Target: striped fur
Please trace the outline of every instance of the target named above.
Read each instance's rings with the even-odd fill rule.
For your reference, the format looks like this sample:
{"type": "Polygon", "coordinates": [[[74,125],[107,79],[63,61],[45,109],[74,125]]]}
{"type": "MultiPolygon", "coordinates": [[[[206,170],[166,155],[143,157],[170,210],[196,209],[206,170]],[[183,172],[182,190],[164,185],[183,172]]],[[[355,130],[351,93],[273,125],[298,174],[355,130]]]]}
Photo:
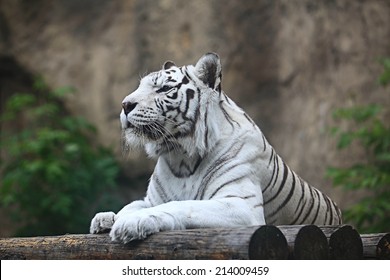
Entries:
{"type": "Polygon", "coordinates": [[[312,187],[291,170],[276,153],[251,118],[221,91],[221,66],[218,55],[210,53],[203,56],[195,66],[176,67],[172,62],[165,63],[162,70],[148,75],[142,79],[137,90],[126,97],[123,102],[123,109],[120,116],[125,142],[132,147],[145,147],[148,155],[157,159],[157,164],[150,180],[146,196],[143,200],[132,202],[116,214],[112,212],[98,213],[91,222],[91,234],[111,229],[110,235],[113,240],[128,242],[134,239],[141,239],[153,233],[164,230],[206,227],[230,227],[269,224],[309,224],[328,225],[341,223],[340,211],[334,202],[320,191],[312,187]]]}

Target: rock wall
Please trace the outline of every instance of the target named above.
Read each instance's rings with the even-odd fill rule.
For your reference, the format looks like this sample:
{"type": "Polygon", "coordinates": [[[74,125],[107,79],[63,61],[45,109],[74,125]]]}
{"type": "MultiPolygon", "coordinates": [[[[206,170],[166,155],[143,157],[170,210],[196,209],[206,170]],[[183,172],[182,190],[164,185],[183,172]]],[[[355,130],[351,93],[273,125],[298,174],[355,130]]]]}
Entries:
{"type": "MultiPolygon", "coordinates": [[[[62,0],[12,1],[0,1],[0,62],[11,59],[30,73],[43,75],[51,87],[73,85],[78,93],[67,101],[67,107],[75,114],[83,115],[97,127],[100,133],[97,141],[114,148],[131,178],[143,177],[151,173],[154,163],[141,154],[120,155],[120,133],[118,117],[122,99],[137,86],[140,77],[149,71],[159,69],[165,60],[173,60],[179,65],[195,63],[204,52],[214,51],[220,54],[224,70],[223,89],[255,119],[269,140],[289,165],[308,181],[329,193],[342,206],[348,202],[346,195],[339,190],[332,189],[329,181],[324,178],[326,166],[349,164],[361,156],[360,150],[338,151],[335,146],[335,139],[329,135],[328,128],[333,125],[332,111],[337,107],[360,103],[375,102],[390,105],[389,97],[375,82],[382,69],[377,62],[379,57],[390,56],[390,1],[352,1],[342,0],[326,1],[226,1],[134,0],[130,1],[88,0],[62,0]]],[[[8,79],[2,78],[1,97],[9,95],[8,79]]],[[[1,73],[7,73],[7,66],[3,64],[1,73]]]]}

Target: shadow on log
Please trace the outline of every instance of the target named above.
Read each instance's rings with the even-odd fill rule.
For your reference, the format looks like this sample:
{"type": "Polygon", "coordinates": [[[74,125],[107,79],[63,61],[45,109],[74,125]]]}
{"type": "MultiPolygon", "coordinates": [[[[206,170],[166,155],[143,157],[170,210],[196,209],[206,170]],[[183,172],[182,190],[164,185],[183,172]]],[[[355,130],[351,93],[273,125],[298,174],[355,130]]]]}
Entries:
{"type": "Polygon", "coordinates": [[[142,241],[137,241],[126,244],[113,243],[107,234],[92,235],[88,234],[22,238],[0,238],[0,259],[130,259],[213,259],[217,260],[228,259],[357,259],[365,258],[374,259],[390,259],[390,234],[380,234],[360,235],[351,226],[319,227],[313,225],[303,226],[269,226],[222,229],[198,229],[164,232],[157,233],[142,241]]]}

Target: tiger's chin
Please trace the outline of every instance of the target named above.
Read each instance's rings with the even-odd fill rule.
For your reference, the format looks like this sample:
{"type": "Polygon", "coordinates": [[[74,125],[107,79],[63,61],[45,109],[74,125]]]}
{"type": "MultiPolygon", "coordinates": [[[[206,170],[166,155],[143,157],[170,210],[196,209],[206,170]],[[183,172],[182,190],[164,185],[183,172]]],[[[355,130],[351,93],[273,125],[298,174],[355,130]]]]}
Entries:
{"type": "Polygon", "coordinates": [[[144,150],[150,158],[157,158],[162,155],[169,153],[173,151],[177,151],[179,148],[179,144],[169,141],[162,136],[160,137],[151,137],[147,134],[145,134],[136,129],[132,128],[127,128],[122,131],[122,143],[124,152],[129,150],[138,151],[144,150]]]}

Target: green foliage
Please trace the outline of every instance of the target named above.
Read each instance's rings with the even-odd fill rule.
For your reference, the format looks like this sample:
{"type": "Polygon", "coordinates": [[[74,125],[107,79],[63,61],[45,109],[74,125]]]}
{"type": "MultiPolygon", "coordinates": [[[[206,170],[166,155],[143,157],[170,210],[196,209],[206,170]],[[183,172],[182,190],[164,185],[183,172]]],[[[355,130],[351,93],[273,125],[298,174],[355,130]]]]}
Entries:
{"type": "Polygon", "coordinates": [[[388,85],[390,82],[390,58],[385,58],[380,61],[384,68],[384,70],[380,77],[379,78],[379,83],[383,85],[384,86],[388,85]]]}
{"type": "Polygon", "coordinates": [[[15,221],[19,221],[20,227],[16,235],[40,235],[61,234],[69,232],[84,232],[88,231],[90,219],[97,210],[95,205],[107,206],[109,202],[108,189],[115,186],[119,168],[112,154],[109,150],[94,145],[93,139],[96,135],[96,129],[82,118],[69,116],[62,105],[61,98],[73,92],[71,88],[62,88],[50,91],[42,80],[38,79],[34,85],[33,93],[18,93],[9,98],[4,111],[0,118],[3,128],[0,145],[1,158],[0,165],[0,206],[4,208],[15,221]],[[107,201],[101,201],[103,196],[107,201]],[[106,194],[102,196],[103,190],[106,194]]]}
{"type": "MultiPolygon", "coordinates": [[[[365,190],[365,196],[357,203],[344,211],[344,220],[355,224],[361,232],[384,232],[389,231],[390,225],[390,125],[382,119],[380,113],[386,113],[382,107],[375,104],[365,106],[357,106],[350,108],[337,109],[334,114],[335,119],[340,120],[347,120],[350,124],[352,121],[354,129],[346,130],[342,130],[338,128],[333,129],[333,133],[338,136],[338,148],[343,149],[351,145],[352,142],[358,142],[366,151],[366,160],[347,168],[328,168],[327,175],[333,179],[334,184],[342,187],[347,190],[365,190]]],[[[384,71],[379,80],[384,87],[390,83],[390,59],[384,59],[382,63],[384,67],[384,71]]]]}

